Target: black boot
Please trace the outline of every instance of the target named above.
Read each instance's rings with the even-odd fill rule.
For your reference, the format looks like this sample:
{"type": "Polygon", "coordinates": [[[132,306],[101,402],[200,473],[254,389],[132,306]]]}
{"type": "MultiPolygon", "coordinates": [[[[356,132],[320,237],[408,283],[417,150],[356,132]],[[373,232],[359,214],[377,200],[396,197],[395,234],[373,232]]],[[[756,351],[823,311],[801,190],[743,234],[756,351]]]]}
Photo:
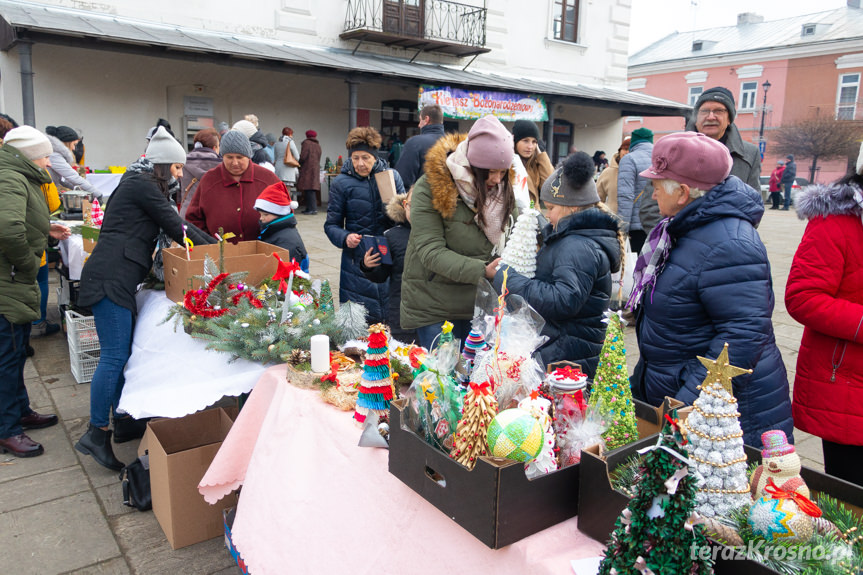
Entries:
{"type": "Polygon", "coordinates": [[[126,465],[116,459],[111,446],[111,438],[112,432],[109,430],[103,430],[90,424],[87,432],[80,438],[74,447],[80,452],[91,456],[102,466],[115,471],[121,471],[126,465]]]}
{"type": "Polygon", "coordinates": [[[114,430],[113,437],[114,443],[122,443],[142,438],[146,430],[148,419],[137,420],[128,415],[124,417],[118,417],[114,418],[113,425],[114,430]]]}

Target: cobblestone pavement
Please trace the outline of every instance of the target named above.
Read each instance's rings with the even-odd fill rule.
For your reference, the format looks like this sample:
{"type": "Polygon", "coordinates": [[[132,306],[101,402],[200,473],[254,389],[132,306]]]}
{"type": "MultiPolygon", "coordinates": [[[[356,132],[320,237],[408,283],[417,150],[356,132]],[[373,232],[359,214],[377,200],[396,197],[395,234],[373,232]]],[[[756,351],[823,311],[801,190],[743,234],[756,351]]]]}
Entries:
{"type": "MultiPolygon", "coordinates": [[[[70,373],[67,343],[62,334],[33,340],[36,355],[27,363],[25,375],[33,406],[37,411],[58,413],[62,423],[54,427],[30,432],[33,438],[45,445],[45,455],[31,459],[16,459],[6,455],[0,456],[0,546],[3,550],[2,571],[37,575],[74,574],[233,574],[238,572],[221,539],[215,539],[172,552],[152,512],[142,513],[123,506],[117,476],[74,450],[73,445],[86,428],[89,409],[89,384],[77,384],[70,373]]],[[[770,254],[776,298],[774,317],[775,332],[789,373],[789,381],[793,381],[797,353],[803,329],[785,311],[783,293],[790,263],[805,226],[790,212],[767,211],[760,231],[770,254]]],[[[298,215],[299,228],[312,260],[311,269],[314,276],[330,279],[337,294],[340,252],[330,244],[323,232],[324,210],[315,216],[298,215]]],[[[797,449],[808,466],[822,468],[821,440],[796,431],[797,449]]],[[[128,462],[135,458],[136,441],[116,446],[117,457],[128,462]]],[[[634,367],[638,355],[632,327],[626,330],[629,366],[634,367]]],[[[58,311],[51,309],[53,320],[57,321],[58,311]]]]}

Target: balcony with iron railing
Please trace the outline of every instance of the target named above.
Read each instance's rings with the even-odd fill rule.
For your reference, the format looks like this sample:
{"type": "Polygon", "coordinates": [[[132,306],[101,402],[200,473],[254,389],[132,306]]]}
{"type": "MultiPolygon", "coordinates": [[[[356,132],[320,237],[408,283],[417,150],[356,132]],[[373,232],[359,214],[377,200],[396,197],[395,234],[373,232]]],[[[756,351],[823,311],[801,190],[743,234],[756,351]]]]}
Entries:
{"type": "Polygon", "coordinates": [[[344,31],[339,37],[343,39],[377,43],[422,51],[434,51],[464,57],[490,52],[486,46],[486,8],[444,0],[348,0],[344,31]]]}

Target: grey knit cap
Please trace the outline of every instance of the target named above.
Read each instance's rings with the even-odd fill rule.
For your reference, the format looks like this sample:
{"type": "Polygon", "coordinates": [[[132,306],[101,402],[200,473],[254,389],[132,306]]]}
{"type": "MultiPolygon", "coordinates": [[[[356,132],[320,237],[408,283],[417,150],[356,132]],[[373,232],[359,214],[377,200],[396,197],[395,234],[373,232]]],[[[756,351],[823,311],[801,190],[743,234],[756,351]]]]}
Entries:
{"type": "Polygon", "coordinates": [[[563,206],[586,206],[595,204],[600,201],[593,177],[595,166],[591,157],[584,152],[577,152],[567,157],[563,162],[544,183],[541,189],[540,198],[543,202],[563,206]]]}
{"type": "Polygon", "coordinates": [[[252,154],[252,150],[250,142],[247,136],[243,133],[237,130],[232,129],[225,133],[220,140],[220,153],[223,157],[228,154],[238,154],[251,159],[252,154]]]}
{"type": "Polygon", "coordinates": [[[186,164],[186,153],[183,147],[175,138],[171,136],[163,126],[159,126],[152,136],[146,149],[145,156],[148,160],[154,164],[173,164],[177,163],[182,164],[186,164]]]}

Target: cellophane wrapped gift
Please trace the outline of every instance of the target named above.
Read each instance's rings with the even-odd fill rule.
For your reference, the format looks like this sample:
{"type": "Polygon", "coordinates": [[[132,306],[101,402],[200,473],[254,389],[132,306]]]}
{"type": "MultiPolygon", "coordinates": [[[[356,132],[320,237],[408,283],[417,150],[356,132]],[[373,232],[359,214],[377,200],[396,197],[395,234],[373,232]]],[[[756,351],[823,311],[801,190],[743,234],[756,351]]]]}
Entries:
{"type": "Polygon", "coordinates": [[[474,313],[474,324],[481,332],[485,340],[491,345],[490,349],[476,355],[471,381],[477,383],[491,381],[500,410],[514,407],[534,390],[538,390],[545,377],[544,368],[538,357],[534,357],[535,351],[547,341],[547,336],[540,335],[546,321],[519,295],[499,296],[489,282],[484,279],[479,281],[474,313]]]}
{"type": "Polygon", "coordinates": [[[569,406],[559,410],[555,414],[555,422],[554,427],[557,432],[557,445],[559,449],[559,467],[564,468],[579,463],[582,449],[598,444],[604,445],[602,434],[606,431],[607,426],[602,417],[602,401],[598,400],[593,406],[588,406],[585,398],[579,402],[574,402],[569,406]]]}
{"type": "Polygon", "coordinates": [[[408,401],[408,408],[404,416],[405,422],[409,428],[432,445],[447,453],[452,447],[453,436],[462,411],[464,390],[455,379],[455,369],[460,357],[460,339],[452,339],[441,344],[426,355],[411,385],[405,395],[408,401]]]}

